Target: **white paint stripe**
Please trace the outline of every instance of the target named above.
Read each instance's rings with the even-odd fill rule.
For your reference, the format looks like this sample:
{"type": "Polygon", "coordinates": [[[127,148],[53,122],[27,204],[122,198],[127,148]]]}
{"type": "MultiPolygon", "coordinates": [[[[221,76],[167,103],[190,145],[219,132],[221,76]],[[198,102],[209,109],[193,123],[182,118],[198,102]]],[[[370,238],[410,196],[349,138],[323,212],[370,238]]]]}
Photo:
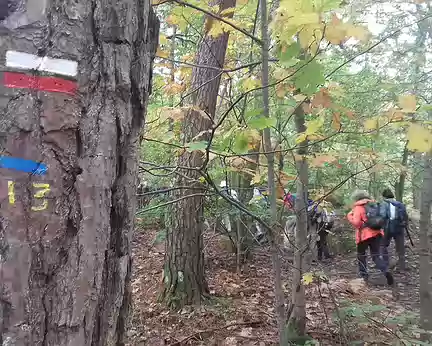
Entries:
{"type": "Polygon", "coordinates": [[[39,57],[36,55],[14,51],[7,51],[6,56],[6,66],[9,67],[22,69],[29,70],[35,70],[58,74],[68,76],[75,77],[77,74],[78,64],[74,61],[62,59],[57,59],[46,57],[39,57]]]}

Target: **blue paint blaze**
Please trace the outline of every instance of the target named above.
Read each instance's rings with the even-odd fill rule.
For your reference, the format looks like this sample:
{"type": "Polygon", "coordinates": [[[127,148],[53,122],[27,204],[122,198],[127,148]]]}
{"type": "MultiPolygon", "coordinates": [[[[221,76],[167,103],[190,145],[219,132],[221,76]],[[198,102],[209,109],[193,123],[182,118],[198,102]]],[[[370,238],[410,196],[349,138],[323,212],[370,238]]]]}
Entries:
{"type": "Polygon", "coordinates": [[[45,175],[48,169],[46,165],[42,163],[37,162],[30,160],[26,160],[24,159],[5,156],[0,156],[0,168],[11,169],[23,172],[30,173],[34,175],[45,175]]]}

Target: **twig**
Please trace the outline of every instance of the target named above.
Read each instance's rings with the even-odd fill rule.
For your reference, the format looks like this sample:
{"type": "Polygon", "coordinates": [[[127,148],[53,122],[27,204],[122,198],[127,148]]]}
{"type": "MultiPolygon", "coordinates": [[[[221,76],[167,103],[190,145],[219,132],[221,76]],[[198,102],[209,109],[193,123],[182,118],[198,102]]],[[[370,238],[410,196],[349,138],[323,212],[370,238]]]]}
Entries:
{"type": "Polygon", "coordinates": [[[251,322],[236,322],[227,324],[221,327],[217,327],[208,329],[201,331],[196,332],[181,340],[170,344],[167,346],[180,346],[190,340],[202,336],[202,334],[209,333],[213,333],[220,330],[225,329],[236,326],[246,326],[244,325],[253,326],[257,326],[263,323],[260,321],[253,321],[251,322]]]}
{"type": "Polygon", "coordinates": [[[155,206],[147,208],[143,210],[136,212],[136,215],[139,215],[149,211],[163,207],[169,205],[173,204],[188,198],[199,197],[205,197],[210,195],[208,194],[202,193],[198,193],[196,194],[192,194],[184,196],[181,197],[164,203],[159,204],[155,206]]]}
{"type": "Polygon", "coordinates": [[[230,26],[234,29],[242,33],[250,38],[257,43],[261,45],[262,45],[262,40],[256,37],[245,30],[237,26],[229,21],[218,15],[209,11],[189,3],[185,2],[181,0],[174,0],[172,1],[177,3],[177,4],[192,8],[201,12],[230,26]]]}
{"type": "MultiPolygon", "coordinates": [[[[183,61],[176,60],[164,57],[158,56],[155,57],[157,58],[175,63],[184,65],[189,66],[192,68],[207,69],[213,70],[225,73],[235,72],[242,69],[254,67],[261,64],[261,61],[253,62],[243,65],[231,68],[229,68],[225,69],[209,65],[203,65],[191,63],[183,61]]],[[[269,61],[277,61],[277,59],[272,59],[269,61]]]]}

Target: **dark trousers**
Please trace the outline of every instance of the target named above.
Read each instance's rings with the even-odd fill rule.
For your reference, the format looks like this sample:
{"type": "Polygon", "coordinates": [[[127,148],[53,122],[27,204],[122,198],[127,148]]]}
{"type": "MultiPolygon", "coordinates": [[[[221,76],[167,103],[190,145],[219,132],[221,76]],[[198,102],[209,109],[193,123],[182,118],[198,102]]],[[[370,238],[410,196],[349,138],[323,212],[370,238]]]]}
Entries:
{"type": "Polygon", "coordinates": [[[318,258],[320,261],[323,257],[324,255],[324,258],[330,258],[329,250],[328,247],[327,238],[328,232],[325,230],[320,230],[318,233],[319,239],[317,242],[317,252],[318,258]]]}
{"type": "Polygon", "coordinates": [[[382,238],[380,235],[375,237],[368,239],[358,244],[357,245],[357,255],[359,270],[359,275],[364,278],[368,277],[366,252],[368,248],[373,261],[376,265],[376,267],[384,273],[387,273],[388,267],[385,262],[381,259],[380,254],[380,249],[382,238]]]}
{"type": "Polygon", "coordinates": [[[390,243],[393,238],[395,242],[395,249],[398,256],[398,266],[400,270],[404,270],[406,268],[405,251],[405,237],[404,230],[401,230],[399,233],[391,235],[387,234],[382,240],[382,246],[381,251],[383,260],[388,268],[389,264],[389,260],[390,256],[388,250],[390,243]]]}

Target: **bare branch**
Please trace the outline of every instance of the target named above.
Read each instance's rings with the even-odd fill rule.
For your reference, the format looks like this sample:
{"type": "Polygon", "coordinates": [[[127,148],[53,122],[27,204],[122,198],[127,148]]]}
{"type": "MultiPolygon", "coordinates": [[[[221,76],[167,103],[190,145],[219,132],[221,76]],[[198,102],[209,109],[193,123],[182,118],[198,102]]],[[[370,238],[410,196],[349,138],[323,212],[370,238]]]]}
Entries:
{"type": "Polygon", "coordinates": [[[228,25],[232,27],[234,29],[242,33],[260,45],[262,45],[262,40],[256,37],[245,30],[239,27],[227,20],[220,16],[216,14],[201,8],[192,4],[185,2],[181,0],[172,0],[172,1],[177,3],[177,4],[192,8],[201,12],[228,25]]]}

